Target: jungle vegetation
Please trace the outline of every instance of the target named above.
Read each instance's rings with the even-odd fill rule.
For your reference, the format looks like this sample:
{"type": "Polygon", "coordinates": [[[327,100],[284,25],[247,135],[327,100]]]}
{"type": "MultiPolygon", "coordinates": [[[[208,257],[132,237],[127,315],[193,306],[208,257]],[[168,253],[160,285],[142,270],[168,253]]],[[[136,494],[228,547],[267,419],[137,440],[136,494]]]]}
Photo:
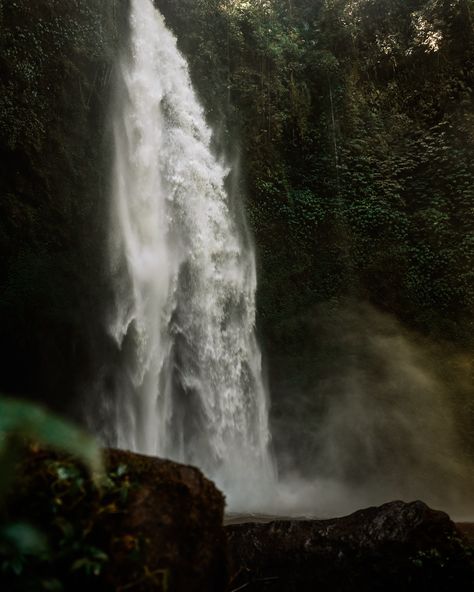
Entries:
{"type": "MultiPolygon", "coordinates": [[[[342,345],[321,342],[321,315],[335,319],[351,302],[364,302],[396,318],[402,327],[429,351],[436,371],[449,389],[469,450],[473,451],[474,402],[471,395],[473,338],[474,164],[474,1],[468,0],[156,0],[177,37],[210,120],[216,128],[216,149],[239,165],[240,175],[234,189],[237,197],[245,200],[249,225],[257,248],[259,271],[258,326],[272,388],[274,420],[294,406],[290,394],[300,389],[309,391],[329,365],[336,372],[342,345]]],[[[108,163],[107,108],[113,76],[114,57],[125,34],[126,1],[1,0],[0,121],[2,173],[0,179],[0,385],[5,391],[49,399],[56,408],[68,409],[98,370],[95,353],[110,346],[99,322],[110,292],[102,270],[108,163]]]]}

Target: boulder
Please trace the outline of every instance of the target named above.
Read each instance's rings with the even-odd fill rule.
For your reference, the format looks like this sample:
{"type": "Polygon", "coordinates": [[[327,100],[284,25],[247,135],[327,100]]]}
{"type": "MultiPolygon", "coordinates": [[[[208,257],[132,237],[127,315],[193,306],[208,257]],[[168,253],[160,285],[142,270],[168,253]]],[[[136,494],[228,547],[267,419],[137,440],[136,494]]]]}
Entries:
{"type": "Polygon", "coordinates": [[[17,483],[7,501],[8,523],[31,526],[45,539],[47,546],[42,552],[22,558],[19,565],[16,555],[6,555],[0,544],[0,560],[8,569],[0,569],[0,589],[12,592],[27,590],[63,590],[69,592],[88,590],[146,592],[224,592],[227,582],[227,559],[223,518],[225,501],[223,495],[198,469],[173,462],[117,450],[105,450],[106,478],[94,483],[81,464],[73,458],[53,451],[32,450],[18,466],[17,483]]]}
{"type": "Polygon", "coordinates": [[[130,555],[127,535],[143,540],[141,561],[132,590],[155,590],[191,592],[223,592],[226,582],[226,560],[225,535],[222,527],[225,501],[222,494],[198,469],[177,463],[111,449],[108,453],[108,466],[112,469],[124,464],[130,472],[130,477],[137,485],[131,493],[127,506],[127,510],[114,524],[112,533],[116,540],[122,538],[122,543],[113,547],[111,559],[112,569],[105,575],[113,589],[123,587],[124,583],[133,584],[131,567],[137,571],[137,563],[133,558],[126,560],[130,555]]]}
{"type": "Polygon", "coordinates": [[[380,590],[423,590],[438,591],[471,590],[474,583],[471,556],[467,541],[445,513],[433,510],[420,501],[411,503],[395,502],[359,511],[347,517],[327,520],[290,520],[265,523],[245,523],[226,526],[232,581],[231,590],[280,592],[329,591],[334,592],[357,591],[372,592],[380,590]]]}

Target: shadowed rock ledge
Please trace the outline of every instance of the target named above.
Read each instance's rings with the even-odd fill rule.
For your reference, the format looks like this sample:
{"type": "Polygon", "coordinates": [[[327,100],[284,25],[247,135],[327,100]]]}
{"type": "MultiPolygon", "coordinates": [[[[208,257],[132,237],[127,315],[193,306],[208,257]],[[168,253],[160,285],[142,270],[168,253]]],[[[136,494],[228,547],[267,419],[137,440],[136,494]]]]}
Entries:
{"type": "Polygon", "coordinates": [[[8,497],[6,511],[11,523],[32,525],[45,539],[47,556],[33,559],[12,570],[3,570],[2,562],[4,549],[0,548],[0,590],[11,592],[54,590],[69,592],[96,590],[103,592],[224,592],[227,582],[227,560],[225,535],[223,527],[224,496],[198,469],[170,461],[117,450],[105,450],[106,477],[98,483],[91,480],[89,474],[76,459],[53,451],[31,449],[22,460],[17,469],[17,485],[8,497]]]}
{"type": "Polygon", "coordinates": [[[440,591],[471,590],[474,583],[472,560],[467,543],[447,514],[433,510],[420,501],[411,503],[393,502],[380,507],[362,510],[346,517],[328,520],[296,521],[277,521],[269,523],[245,523],[226,527],[233,580],[230,590],[283,592],[324,591],[340,592],[360,590],[365,592],[381,590],[421,590],[440,591]]]}
{"type": "Polygon", "coordinates": [[[24,564],[20,573],[0,571],[0,589],[11,592],[50,589],[79,592],[89,589],[114,592],[307,592],[369,592],[383,590],[453,592],[474,590],[472,548],[468,539],[472,531],[472,524],[461,525],[467,539],[445,513],[430,509],[422,502],[395,502],[359,511],[347,517],[328,520],[281,520],[264,523],[245,523],[223,526],[224,496],[198,469],[173,462],[116,450],[106,450],[107,479],[100,486],[92,481],[82,466],[73,458],[50,451],[31,449],[18,466],[17,486],[8,499],[5,510],[11,522],[31,524],[47,538],[48,556],[24,564]],[[36,586],[24,587],[25,578],[36,586]]]}

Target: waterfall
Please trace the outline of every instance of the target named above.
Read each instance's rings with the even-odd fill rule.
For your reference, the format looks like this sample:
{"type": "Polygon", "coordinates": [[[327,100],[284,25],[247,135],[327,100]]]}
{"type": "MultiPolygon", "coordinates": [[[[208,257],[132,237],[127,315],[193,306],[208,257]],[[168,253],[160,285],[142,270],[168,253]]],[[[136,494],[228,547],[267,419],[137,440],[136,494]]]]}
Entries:
{"type": "Polygon", "coordinates": [[[129,43],[118,64],[118,79],[113,115],[114,162],[111,201],[109,261],[115,299],[107,326],[117,346],[118,358],[114,380],[114,395],[107,411],[110,445],[197,465],[224,489],[231,507],[248,509],[262,504],[272,488],[274,473],[269,448],[268,401],[262,376],[261,355],[255,336],[255,314],[256,270],[253,250],[232,209],[225,183],[230,169],[213,155],[211,148],[212,134],[191,83],[186,61],[177,49],[176,39],[166,27],[162,16],[149,0],[131,0],[129,43]]]}

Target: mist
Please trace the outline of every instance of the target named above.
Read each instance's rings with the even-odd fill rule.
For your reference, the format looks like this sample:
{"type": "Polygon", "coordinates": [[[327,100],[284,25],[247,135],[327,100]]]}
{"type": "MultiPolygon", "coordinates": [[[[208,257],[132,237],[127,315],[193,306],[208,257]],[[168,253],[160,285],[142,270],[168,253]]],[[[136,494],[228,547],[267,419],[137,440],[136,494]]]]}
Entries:
{"type": "Polygon", "coordinates": [[[277,513],[329,516],[341,515],[369,505],[376,505],[395,499],[409,501],[421,499],[434,507],[448,511],[459,520],[474,515],[472,495],[474,480],[473,464],[464,448],[457,423],[455,410],[449,402],[458,385],[448,384],[439,371],[439,360],[424,342],[405,330],[395,318],[379,311],[367,303],[346,303],[337,307],[319,307],[309,323],[311,338],[319,340],[320,345],[309,376],[302,377],[300,385],[285,393],[284,404],[275,401],[273,428],[275,449],[280,468],[280,488],[273,510],[277,513]]]}

